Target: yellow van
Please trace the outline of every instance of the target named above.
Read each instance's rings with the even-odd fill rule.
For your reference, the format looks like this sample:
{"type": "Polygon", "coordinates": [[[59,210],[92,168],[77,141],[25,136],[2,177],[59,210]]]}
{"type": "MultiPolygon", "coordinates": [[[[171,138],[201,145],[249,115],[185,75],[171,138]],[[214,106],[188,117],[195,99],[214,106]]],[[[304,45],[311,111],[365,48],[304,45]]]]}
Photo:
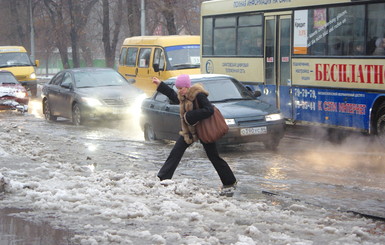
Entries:
{"type": "Polygon", "coordinates": [[[171,36],[141,36],[126,38],[123,43],[120,52],[118,72],[128,79],[135,79],[134,85],[141,89],[149,96],[155,91],[156,87],[152,82],[152,77],[156,76],[161,80],[165,80],[171,77],[183,74],[200,74],[200,37],[189,35],[173,35],[171,36]]]}
{"type": "Polygon", "coordinates": [[[30,92],[32,96],[36,96],[37,92],[37,79],[34,66],[38,66],[39,62],[38,60],[35,60],[35,64],[32,63],[28,54],[25,48],[21,46],[0,46],[0,69],[7,70],[13,73],[17,80],[30,92]]]}

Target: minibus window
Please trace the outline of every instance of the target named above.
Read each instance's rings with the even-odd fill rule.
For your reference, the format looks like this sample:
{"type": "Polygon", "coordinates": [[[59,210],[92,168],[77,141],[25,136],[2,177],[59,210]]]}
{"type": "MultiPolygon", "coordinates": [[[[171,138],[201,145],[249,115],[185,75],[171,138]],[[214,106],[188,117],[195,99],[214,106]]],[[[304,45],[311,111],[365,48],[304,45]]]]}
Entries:
{"type": "Polygon", "coordinates": [[[150,57],[151,53],[151,49],[149,48],[141,48],[139,54],[139,62],[138,67],[144,68],[148,68],[149,66],[150,57]]]}
{"type": "Polygon", "coordinates": [[[138,49],[139,48],[128,48],[128,50],[126,58],[126,65],[128,66],[135,67],[136,65],[136,60],[138,49]]]}
{"type": "Polygon", "coordinates": [[[154,54],[154,62],[153,60],[154,69],[156,72],[160,70],[166,70],[164,69],[165,61],[163,49],[159,48],[156,48],[154,54]]]}
{"type": "Polygon", "coordinates": [[[125,65],[124,63],[125,57],[126,59],[127,47],[126,49],[125,47],[121,49],[121,51],[119,59],[119,64],[121,65],[125,65]]]}

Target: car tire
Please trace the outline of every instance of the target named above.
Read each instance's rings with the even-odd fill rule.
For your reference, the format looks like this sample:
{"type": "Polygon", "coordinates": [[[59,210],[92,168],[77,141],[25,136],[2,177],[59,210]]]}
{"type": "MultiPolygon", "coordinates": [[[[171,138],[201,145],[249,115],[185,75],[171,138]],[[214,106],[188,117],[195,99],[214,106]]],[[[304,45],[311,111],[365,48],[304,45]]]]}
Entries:
{"type": "Polygon", "coordinates": [[[267,140],[263,142],[264,145],[266,150],[272,151],[276,151],[280,142],[280,138],[272,136],[273,137],[268,138],[267,140]]]}
{"type": "Polygon", "coordinates": [[[156,140],[156,136],[152,126],[150,125],[146,125],[144,131],[144,137],[146,141],[154,141],[156,140]]]}
{"type": "Polygon", "coordinates": [[[48,100],[49,99],[44,99],[43,102],[43,112],[44,116],[47,121],[56,121],[57,119],[57,117],[52,115],[48,100]]]}
{"type": "Polygon", "coordinates": [[[82,125],[84,123],[84,119],[83,119],[81,110],[78,104],[74,104],[72,108],[72,123],[76,126],[82,125]]]}

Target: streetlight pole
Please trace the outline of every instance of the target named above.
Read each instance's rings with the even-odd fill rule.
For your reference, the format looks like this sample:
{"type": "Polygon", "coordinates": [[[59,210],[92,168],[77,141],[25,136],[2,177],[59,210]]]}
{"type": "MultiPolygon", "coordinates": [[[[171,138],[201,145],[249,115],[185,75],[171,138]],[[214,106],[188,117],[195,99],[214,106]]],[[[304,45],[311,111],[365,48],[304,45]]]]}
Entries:
{"type": "Polygon", "coordinates": [[[145,0],[141,0],[141,35],[144,36],[145,34],[145,0]]]}
{"type": "Polygon", "coordinates": [[[32,0],[29,0],[29,9],[30,25],[30,32],[31,50],[31,54],[30,56],[32,61],[34,62],[35,60],[35,52],[34,35],[34,26],[33,22],[32,5],[32,0]]]}

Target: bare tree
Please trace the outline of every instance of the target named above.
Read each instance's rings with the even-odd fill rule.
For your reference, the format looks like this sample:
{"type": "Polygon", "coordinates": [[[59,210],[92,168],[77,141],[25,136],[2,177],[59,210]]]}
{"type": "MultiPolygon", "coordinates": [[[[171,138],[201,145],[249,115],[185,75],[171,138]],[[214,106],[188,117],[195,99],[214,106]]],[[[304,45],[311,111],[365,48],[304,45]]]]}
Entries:
{"type": "Polygon", "coordinates": [[[153,33],[153,30],[162,26],[166,30],[162,35],[174,35],[183,34],[198,35],[200,31],[200,4],[205,0],[147,0],[147,11],[151,13],[147,19],[146,27],[149,29],[149,33],[153,33]]]}
{"type": "Polygon", "coordinates": [[[29,51],[30,47],[29,39],[30,35],[29,11],[28,4],[26,4],[26,1],[20,0],[2,0],[0,3],[0,14],[1,22],[0,35],[0,39],[1,45],[20,45],[26,47],[29,51]]]}
{"type": "Polygon", "coordinates": [[[67,35],[66,34],[68,29],[66,23],[64,16],[64,11],[63,2],[64,0],[60,0],[60,2],[56,2],[53,0],[44,0],[44,3],[48,12],[49,18],[50,18],[53,31],[53,37],[60,54],[64,69],[70,68],[67,45],[68,43],[67,35]]]}
{"type": "Polygon", "coordinates": [[[75,0],[68,0],[69,13],[71,22],[70,27],[70,32],[72,52],[72,56],[74,64],[74,67],[80,67],[79,46],[79,35],[82,35],[88,20],[89,15],[93,7],[98,0],[81,1],[75,0]],[[83,7],[82,5],[83,2],[83,7]]]}
{"type": "MultiPolygon", "coordinates": [[[[48,59],[57,48],[64,68],[70,68],[70,60],[71,54],[68,48],[72,46],[72,56],[75,67],[81,66],[79,59],[83,58],[88,66],[93,65],[93,57],[105,58],[107,66],[112,66],[114,58],[117,54],[120,42],[126,37],[141,35],[141,9],[140,0],[116,0],[112,1],[98,0],[32,0],[35,32],[36,58],[46,61],[48,67],[48,59]],[[109,9],[108,16],[103,19],[103,2],[108,2],[109,9]]],[[[147,35],[152,35],[155,29],[161,29],[160,35],[183,34],[199,34],[199,26],[200,20],[199,16],[200,4],[203,0],[145,0],[146,24],[147,35]]],[[[26,0],[0,0],[0,15],[2,23],[0,30],[0,45],[23,45],[30,51],[30,29],[28,5],[26,0]]]]}
{"type": "Polygon", "coordinates": [[[122,23],[122,19],[123,13],[122,7],[123,5],[122,0],[117,0],[116,15],[113,19],[114,19],[114,24],[112,34],[112,40],[111,42],[110,33],[110,4],[108,0],[103,0],[103,23],[102,21],[103,29],[103,37],[102,39],[104,48],[106,63],[107,67],[114,67],[115,56],[117,44],[122,23]]]}
{"type": "Polygon", "coordinates": [[[168,32],[169,35],[176,35],[177,33],[177,29],[175,23],[175,10],[174,6],[176,5],[176,0],[164,0],[164,6],[162,10],[162,13],[166,21],[166,25],[168,32]]]}
{"type": "Polygon", "coordinates": [[[141,14],[140,7],[140,0],[126,0],[127,8],[127,13],[129,32],[130,36],[139,36],[141,35],[140,22],[140,12],[141,14]]]}

